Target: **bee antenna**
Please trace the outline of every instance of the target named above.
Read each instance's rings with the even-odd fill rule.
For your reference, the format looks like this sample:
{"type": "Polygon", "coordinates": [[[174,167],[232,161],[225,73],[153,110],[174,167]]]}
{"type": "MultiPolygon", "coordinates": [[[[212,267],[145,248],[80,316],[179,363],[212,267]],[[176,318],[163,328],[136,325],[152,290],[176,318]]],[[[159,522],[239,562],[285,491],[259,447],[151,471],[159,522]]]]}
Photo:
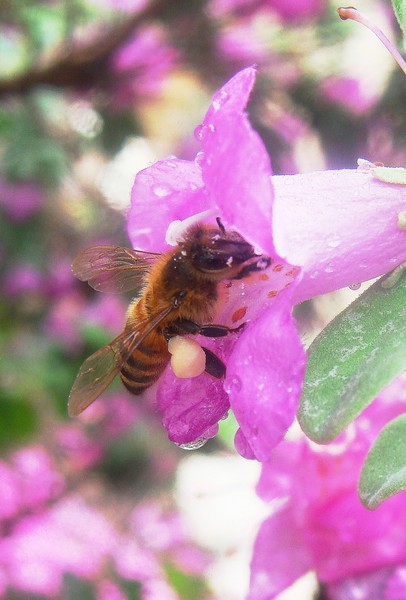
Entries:
{"type": "Polygon", "coordinates": [[[218,217],[217,216],[216,221],[220,230],[224,235],[226,231],[224,226],[222,222],[220,217],[218,217]]]}

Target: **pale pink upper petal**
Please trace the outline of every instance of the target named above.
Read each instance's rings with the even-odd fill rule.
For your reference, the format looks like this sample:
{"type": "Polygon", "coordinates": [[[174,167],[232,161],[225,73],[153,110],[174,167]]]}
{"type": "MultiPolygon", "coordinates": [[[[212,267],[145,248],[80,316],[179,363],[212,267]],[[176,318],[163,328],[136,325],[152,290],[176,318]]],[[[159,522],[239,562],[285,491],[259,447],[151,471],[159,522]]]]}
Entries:
{"type": "Polygon", "coordinates": [[[278,252],[289,262],[303,267],[301,283],[295,289],[294,301],[298,302],[330,291],[373,278],[391,270],[406,259],[406,232],[397,226],[398,213],[406,208],[406,186],[389,184],[378,181],[368,174],[357,170],[340,170],[309,173],[304,175],[278,176],[273,178],[275,193],[273,228],[274,241],[278,252]]]}

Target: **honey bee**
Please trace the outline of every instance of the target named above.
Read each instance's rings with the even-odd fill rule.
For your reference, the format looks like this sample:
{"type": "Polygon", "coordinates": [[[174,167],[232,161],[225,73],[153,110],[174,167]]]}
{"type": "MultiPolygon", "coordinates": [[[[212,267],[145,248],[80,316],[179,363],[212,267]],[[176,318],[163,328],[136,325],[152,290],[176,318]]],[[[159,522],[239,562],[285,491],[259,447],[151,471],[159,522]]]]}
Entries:
{"type": "MultiPolygon", "coordinates": [[[[68,409],[70,416],[76,416],[88,407],[107,387],[118,373],[127,389],[134,394],[140,394],[154,383],[160,377],[169,361],[168,341],[176,335],[189,334],[199,334],[210,337],[220,337],[237,330],[211,323],[214,316],[219,281],[243,279],[253,272],[268,268],[271,258],[256,253],[253,246],[235,231],[226,231],[219,217],[216,226],[196,224],[187,229],[177,246],[163,254],[150,253],[116,246],[95,246],[81,251],[72,264],[72,271],[77,278],[99,291],[129,291],[141,287],[141,294],[133,300],[128,308],[124,330],[109,344],[94,353],[82,365],[69,395],[68,409]]],[[[208,348],[203,348],[206,355],[206,372],[218,379],[225,375],[225,364],[208,348]]]]}

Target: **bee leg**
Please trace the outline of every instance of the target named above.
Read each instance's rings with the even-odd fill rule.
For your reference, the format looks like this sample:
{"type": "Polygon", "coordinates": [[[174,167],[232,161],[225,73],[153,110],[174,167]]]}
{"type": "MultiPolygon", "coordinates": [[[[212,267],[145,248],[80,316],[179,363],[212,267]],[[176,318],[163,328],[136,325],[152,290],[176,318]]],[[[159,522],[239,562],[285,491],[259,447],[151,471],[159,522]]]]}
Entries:
{"type": "MultiPolygon", "coordinates": [[[[224,337],[230,333],[234,333],[239,331],[245,326],[245,322],[236,328],[230,328],[226,326],[214,324],[199,325],[189,320],[184,319],[176,322],[176,326],[177,332],[188,333],[195,335],[199,334],[208,337],[224,337]]],[[[166,333],[172,333],[169,329],[166,333]]]]}
{"type": "Polygon", "coordinates": [[[237,280],[242,279],[246,277],[251,273],[256,271],[260,271],[264,270],[269,267],[272,262],[272,258],[265,256],[261,256],[256,258],[258,259],[250,262],[243,267],[233,279],[237,280]]]}
{"type": "Polygon", "coordinates": [[[202,346],[203,351],[205,352],[206,358],[206,364],[205,371],[209,374],[218,379],[221,379],[225,375],[226,371],[226,367],[222,360],[218,356],[208,349],[202,346]]]}

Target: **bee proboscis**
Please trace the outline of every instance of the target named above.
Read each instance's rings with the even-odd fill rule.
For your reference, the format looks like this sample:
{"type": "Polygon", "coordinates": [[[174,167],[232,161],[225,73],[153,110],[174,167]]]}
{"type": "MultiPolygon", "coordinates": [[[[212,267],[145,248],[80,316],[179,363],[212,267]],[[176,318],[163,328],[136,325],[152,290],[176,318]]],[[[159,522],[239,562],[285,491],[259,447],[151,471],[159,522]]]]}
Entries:
{"type": "MultiPolygon", "coordinates": [[[[225,336],[233,330],[225,326],[212,324],[218,293],[218,283],[223,280],[242,279],[254,271],[263,270],[269,266],[271,259],[255,253],[254,247],[235,231],[226,231],[221,221],[217,219],[218,227],[202,224],[193,225],[185,233],[177,246],[163,254],[140,251],[116,246],[96,246],[82,250],[72,264],[72,271],[78,279],[88,282],[94,289],[107,292],[128,291],[141,287],[141,291],[128,308],[124,330],[110,343],[93,354],[83,363],[70,392],[68,407],[70,416],[77,416],[99,396],[119,373],[124,384],[133,394],[140,394],[159,378],[169,361],[168,341],[172,336],[186,334],[201,334],[211,338],[225,336]]],[[[203,347],[206,357],[206,372],[217,378],[224,377],[225,365],[213,352],[203,347]]]]}

